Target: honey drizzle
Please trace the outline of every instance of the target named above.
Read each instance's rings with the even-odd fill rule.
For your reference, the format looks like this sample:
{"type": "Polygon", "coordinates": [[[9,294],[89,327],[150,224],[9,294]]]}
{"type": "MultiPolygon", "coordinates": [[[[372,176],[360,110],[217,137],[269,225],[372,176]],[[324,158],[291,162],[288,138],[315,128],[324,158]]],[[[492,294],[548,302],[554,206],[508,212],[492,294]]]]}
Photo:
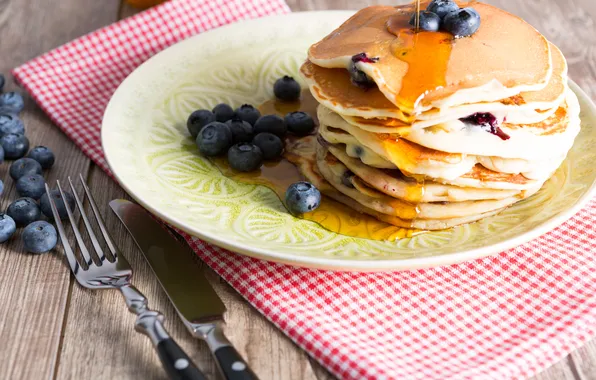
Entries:
{"type": "Polygon", "coordinates": [[[408,12],[401,12],[390,17],[387,23],[387,30],[397,37],[390,45],[390,51],[395,57],[408,64],[408,70],[402,81],[402,85],[396,100],[398,104],[404,104],[412,109],[424,95],[426,91],[437,89],[446,86],[447,71],[452,49],[453,37],[449,33],[441,32],[415,31],[409,25],[408,12]]]}
{"type": "MultiPolygon", "coordinates": [[[[320,205],[315,211],[301,215],[303,219],[314,221],[329,231],[348,236],[383,241],[392,241],[413,236],[418,230],[397,227],[368,215],[360,213],[324,195],[320,205]]],[[[265,186],[274,191],[282,201],[285,197],[285,191],[293,183],[304,180],[304,176],[300,172],[296,166],[285,159],[271,162],[265,162],[259,171],[245,173],[236,171],[229,167],[226,158],[219,157],[210,159],[226,177],[245,183],[265,186]]],[[[264,103],[259,108],[262,114],[277,114],[283,116],[287,113],[299,110],[306,112],[316,118],[316,108],[318,104],[309,91],[303,91],[300,102],[292,103],[286,103],[273,100],[264,103]]]]}
{"type": "Polygon", "coordinates": [[[419,32],[420,30],[420,10],[421,12],[420,5],[421,0],[416,0],[416,4],[415,23],[415,28],[416,32],[419,32]]]}

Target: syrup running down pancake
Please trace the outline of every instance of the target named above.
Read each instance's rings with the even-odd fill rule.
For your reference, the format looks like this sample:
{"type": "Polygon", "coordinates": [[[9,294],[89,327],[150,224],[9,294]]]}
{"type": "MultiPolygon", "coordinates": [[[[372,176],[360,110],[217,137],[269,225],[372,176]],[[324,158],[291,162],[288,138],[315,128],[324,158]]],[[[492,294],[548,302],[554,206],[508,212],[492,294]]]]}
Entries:
{"type": "Polygon", "coordinates": [[[317,115],[320,123],[317,139],[309,142],[316,145],[316,165],[302,165],[302,173],[320,185],[323,194],[355,210],[399,227],[435,230],[472,222],[495,214],[536,193],[549,179],[565,159],[580,129],[579,102],[567,84],[567,63],[561,51],[525,21],[493,6],[477,2],[456,2],[461,7],[469,7],[480,16],[479,28],[459,39],[444,31],[417,30],[410,24],[415,6],[374,6],[362,9],[322,40],[311,47],[300,72],[318,103],[317,115]]]}

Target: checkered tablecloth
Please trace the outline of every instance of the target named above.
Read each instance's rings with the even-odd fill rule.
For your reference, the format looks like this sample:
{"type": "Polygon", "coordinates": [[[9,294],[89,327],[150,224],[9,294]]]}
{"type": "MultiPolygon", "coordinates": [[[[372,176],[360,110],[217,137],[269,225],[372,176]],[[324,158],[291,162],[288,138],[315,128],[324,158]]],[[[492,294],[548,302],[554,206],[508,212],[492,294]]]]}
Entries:
{"type": "MultiPolygon", "coordinates": [[[[596,334],[596,202],[592,201],[586,208],[559,228],[527,244],[492,257],[447,267],[404,272],[369,274],[331,272],[297,268],[236,255],[186,235],[198,255],[264,315],[307,352],[341,379],[511,379],[530,376],[548,367],[596,334]]],[[[110,97],[120,83],[134,68],[154,54],[184,38],[237,20],[290,12],[283,0],[179,0],[167,3],[92,33],[54,50],[15,69],[15,77],[56,124],[101,167],[108,171],[102,152],[100,137],[101,117],[110,97]]]]}

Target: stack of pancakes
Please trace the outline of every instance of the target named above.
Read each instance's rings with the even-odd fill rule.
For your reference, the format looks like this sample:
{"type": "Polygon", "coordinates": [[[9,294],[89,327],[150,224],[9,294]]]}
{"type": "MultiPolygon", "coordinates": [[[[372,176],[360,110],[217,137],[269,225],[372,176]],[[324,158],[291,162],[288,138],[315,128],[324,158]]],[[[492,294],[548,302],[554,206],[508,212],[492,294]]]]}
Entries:
{"type": "Polygon", "coordinates": [[[360,11],[324,39],[311,47],[301,72],[317,102],[320,126],[316,142],[316,169],[311,173],[303,173],[308,177],[318,176],[324,178],[323,193],[355,209],[397,226],[431,230],[447,228],[495,214],[507,207],[536,193],[562,163],[580,129],[578,99],[567,87],[567,64],[561,51],[531,26],[519,18],[490,5],[475,2],[470,5],[481,15],[481,27],[473,36],[457,39],[445,32],[417,32],[408,24],[414,8],[410,5],[401,7],[373,6],[360,11]],[[355,69],[367,76],[373,86],[362,86],[352,80],[355,69]]]}

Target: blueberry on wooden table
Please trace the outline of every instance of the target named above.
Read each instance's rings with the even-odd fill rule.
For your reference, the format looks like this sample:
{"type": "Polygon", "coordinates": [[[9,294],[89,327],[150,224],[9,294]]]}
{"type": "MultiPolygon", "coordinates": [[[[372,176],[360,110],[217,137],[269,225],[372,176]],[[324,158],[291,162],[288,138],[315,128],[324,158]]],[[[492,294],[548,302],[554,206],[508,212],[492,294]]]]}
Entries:
{"type": "Polygon", "coordinates": [[[22,177],[26,175],[38,174],[42,174],[42,167],[40,163],[34,159],[25,157],[26,158],[21,158],[13,162],[10,167],[9,171],[11,178],[15,181],[22,177]]]}
{"type": "Polygon", "coordinates": [[[212,122],[205,126],[199,133],[196,139],[196,143],[201,153],[206,156],[218,156],[226,153],[233,141],[233,136],[229,126],[224,123],[218,122],[212,122]]]}
{"type": "Polygon", "coordinates": [[[20,134],[16,134],[10,133],[0,137],[0,144],[3,148],[4,152],[4,157],[7,159],[17,159],[22,157],[26,154],[29,149],[29,141],[26,136],[20,134]]]}
{"type": "MultiPolygon", "coordinates": [[[[50,194],[56,206],[60,219],[66,219],[68,216],[64,201],[59,190],[55,189],[50,191],[50,194]]],[[[52,220],[54,219],[49,199],[47,193],[44,193],[41,198],[40,201],[41,212],[47,217],[52,220]]],[[[66,200],[67,204],[71,211],[73,210],[75,202],[74,197],[70,193],[65,191],[64,193],[66,200]]]]}
{"type": "Polygon", "coordinates": [[[16,230],[16,223],[11,217],[4,213],[0,213],[0,243],[3,243],[10,239],[16,230]]]}
{"type": "Polygon", "coordinates": [[[215,116],[215,120],[221,122],[225,122],[235,117],[235,113],[233,108],[229,105],[224,103],[220,103],[214,107],[212,111],[215,116]]]}
{"type": "Polygon", "coordinates": [[[277,135],[267,132],[263,132],[256,135],[252,141],[253,144],[259,147],[262,153],[265,160],[272,160],[280,157],[284,149],[284,145],[281,139],[277,135]]]}
{"type": "Polygon", "coordinates": [[[250,142],[253,136],[253,126],[246,121],[242,120],[238,118],[234,118],[225,122],[225,123],[230,129],[232,133],[233,144],[244,142],[250,142]]]}
{"type": "Polygon", "coordinates": [[[36,161],[40,164],[43,169],[49,169],[54,165],[55,161],[55,157],[53,153],[50,148],[43,146],[37,146],[31,149],[27,155],[27,157],[32,159],[36,161]]]}
{"type": "Polygon", "coordinates": [[[187,120],[187,128],[192,137],[195,139],[199,133],[202,128],[210,123],[215,121],[215,115],[211,111],[203,109],[194,111],[187,120]]]}
{"type": "Polygon", "coordinates": [[[274,84],[274,93],[277,98],[284,101],[294,101],[298,100],[300,96],[301,88],[298,82],[292,77],[286,75],[278,79],[274,84]]]}
{"type": "Polygon", "coordinates": [[[50,223],[43,221],[38,221],[30,224],[25,228],[22,234],[22,238],[25,249],[29,252],[39,254],[47,252],[51,250],[56,246],[58,238],[56,229],[50,223]]]}
{"type": "Polygon", "coordinates": [[[299,111],[289,113],[285,116],[284,120],[289,132],[299,136],[305,136],[310,134],[314,132],[316,125],[312,117],[308,114],[304,112],[299,111]]]}
{"type": "Polygon", "coordinates": [[[262,114],[254,106],[247,104],[245,104],[237,108],[235,112],[236,116],[242,120],[246,121],[254,126],[256,122],[262,114]]]}
{"type": "Polygon", "coordinates": [[[0,92],[2,91],[5,84],[5,78],[3,74],[0,74],[0,92]]]}
{"type": "Polygon", "coordinates": [[[234,169],[243,172],[250,172],[259,169],[262,164],[263,156],[261,149],[256,145],[249,143],[240,143],[231,147],[228,152],[228,164],[234,169]]]}
{"type": "Polygon", "coordinates": [[[44,177],[38,174],[33,174],[20,177],[16,183],[16,189],[19,196],[32,198],[36,200],[40,199],[43,194],[45,194],[45,181],[44,177]]]}
{"type": "Polygon", "coordinates": [[[7,113],[5,114],[0,114],[0,136],[7,134],[25,134],[25,130],[24,125],[22,121],[16,114],[7,113]]]}
{"type": "Polygon", "coordinates": [[[41,214],[40,209],[34,199],[30,198],[19,198],[9,205],[6,213],[13,219],[18,226],[25,226],[31,223],[40,219],[41,214]]]}
{"type": "Polygon", "coordinates": [[[8,92],[0,95],[0,113],[14,113],[16,114],[22,111],[24,107],[24,101],[22,95],[16,92],[8,92]]]}
{"type": "Polygon", "coordinates": [[[308,182],[298,182],[291,185],[287,190],[285,196],[285,202],[287,207],[291,214],[295,215],[295,216],[312,211],[319,207],[321,200],[321,195],[319,191],[315,186],[308,182]]]}
{"type": "Polygon", "coordinates": [[[276,135],[281,138],[285,136],[287,132],[287,127],[284,119],[277,115],[272,114],[261,116],[256,122],[254,128],[254,133],[257,134],[265,132],[271,133],[276,135]]]}

